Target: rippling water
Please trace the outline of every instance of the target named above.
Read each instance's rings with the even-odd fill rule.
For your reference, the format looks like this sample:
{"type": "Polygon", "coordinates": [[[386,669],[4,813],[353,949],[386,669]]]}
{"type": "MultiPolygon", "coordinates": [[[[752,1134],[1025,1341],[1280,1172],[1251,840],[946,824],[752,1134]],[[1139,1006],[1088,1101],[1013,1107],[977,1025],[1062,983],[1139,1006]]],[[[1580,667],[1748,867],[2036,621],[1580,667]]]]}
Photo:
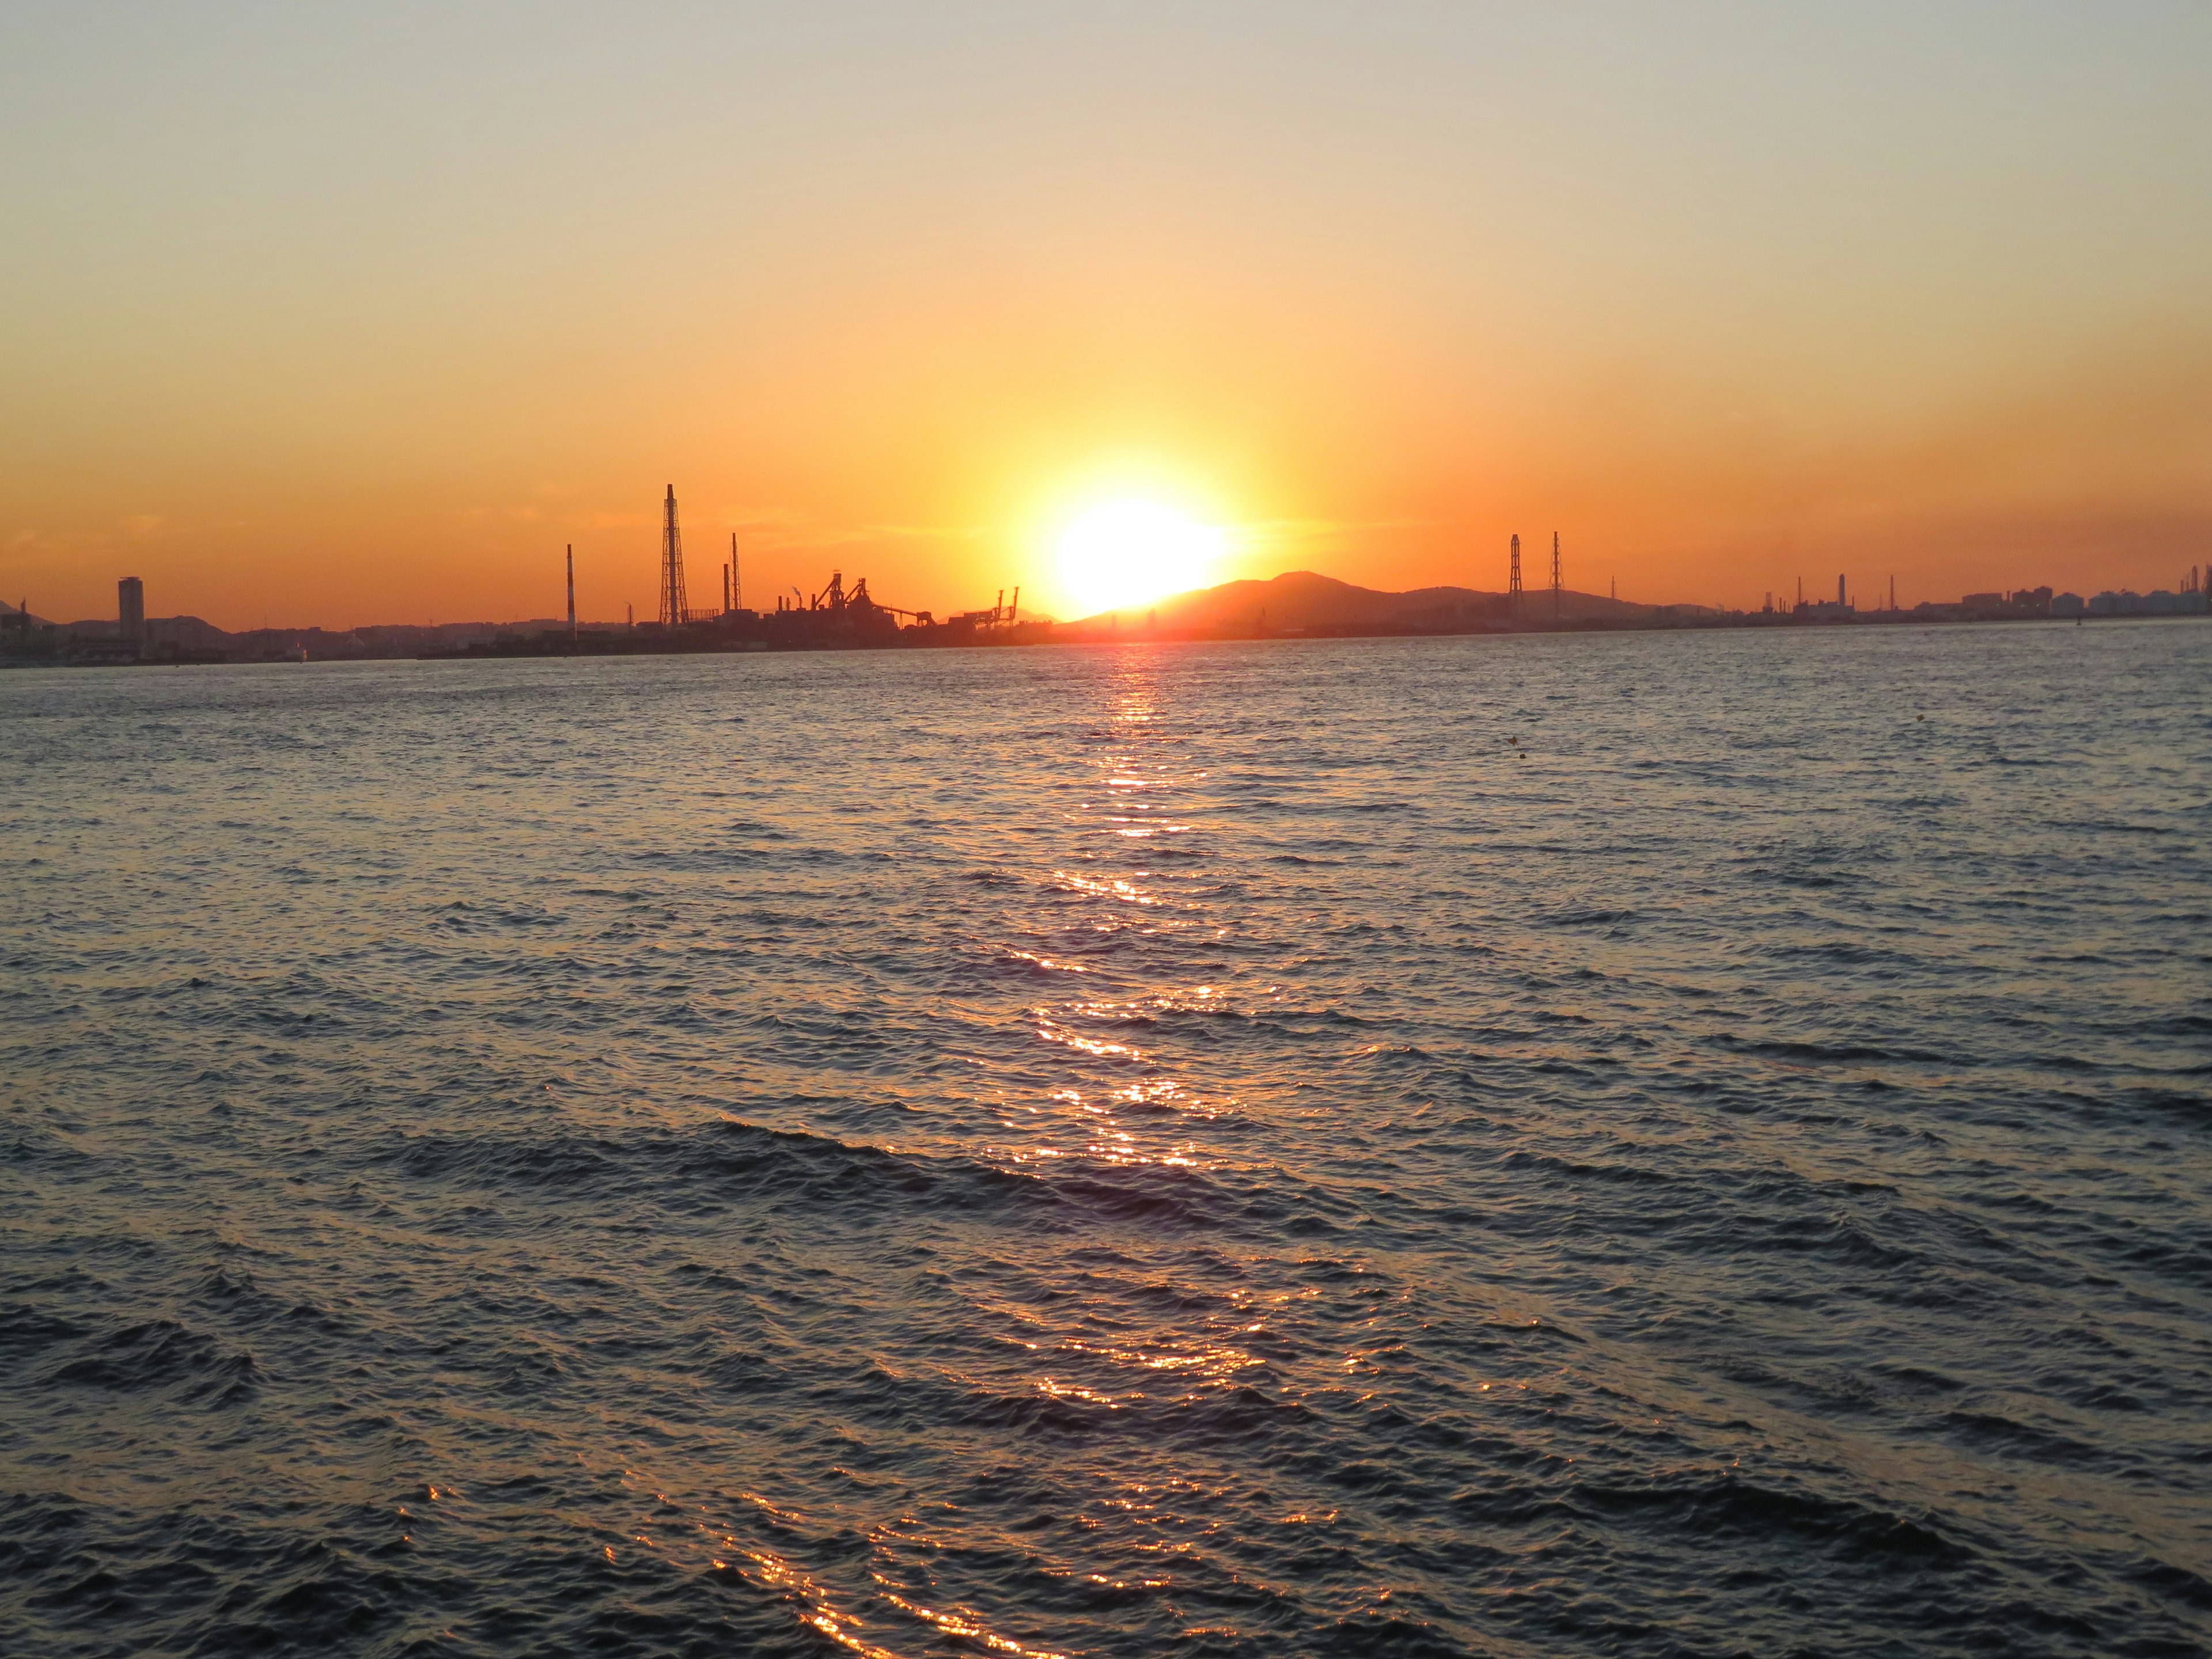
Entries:
{"type": "Polygon", "coordinates": [[[10,1653],[1174,1655],[2202,1653],[2212,1638],[2212,627],[2187,623],[0,675],[0,1650],[10,1653]]]}

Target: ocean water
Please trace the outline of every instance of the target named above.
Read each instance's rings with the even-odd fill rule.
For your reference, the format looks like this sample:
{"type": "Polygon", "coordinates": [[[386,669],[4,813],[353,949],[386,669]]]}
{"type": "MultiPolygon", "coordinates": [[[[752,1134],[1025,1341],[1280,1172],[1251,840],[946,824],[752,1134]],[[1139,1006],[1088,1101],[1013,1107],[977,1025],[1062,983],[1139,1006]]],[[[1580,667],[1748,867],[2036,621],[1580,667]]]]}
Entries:
{"type": "Polygon", "coordinates": [[[2181,1655],[2212,1647],[2212,626],[2168,623],[0,674],[0,1653],[68,1655],[2181,1655]]]}

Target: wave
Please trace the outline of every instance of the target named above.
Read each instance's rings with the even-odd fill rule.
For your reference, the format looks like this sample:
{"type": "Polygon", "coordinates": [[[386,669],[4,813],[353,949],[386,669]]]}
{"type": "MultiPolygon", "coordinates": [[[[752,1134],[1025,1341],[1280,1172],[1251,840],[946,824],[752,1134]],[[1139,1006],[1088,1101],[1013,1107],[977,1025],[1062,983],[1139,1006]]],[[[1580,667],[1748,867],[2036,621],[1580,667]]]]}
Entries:
{"type": "Polygon", "coordinates": [[[204,1403],[216,1408],[233,1407],[252,1399],[263,1374],[251,1352],[229,1349],[216,1339],[167,1319],[154,1319],[77,1340],[40,1381],[48,1389],[100,1390],[139,1396],[156,1393],[180,1404],[204,1403]]]}

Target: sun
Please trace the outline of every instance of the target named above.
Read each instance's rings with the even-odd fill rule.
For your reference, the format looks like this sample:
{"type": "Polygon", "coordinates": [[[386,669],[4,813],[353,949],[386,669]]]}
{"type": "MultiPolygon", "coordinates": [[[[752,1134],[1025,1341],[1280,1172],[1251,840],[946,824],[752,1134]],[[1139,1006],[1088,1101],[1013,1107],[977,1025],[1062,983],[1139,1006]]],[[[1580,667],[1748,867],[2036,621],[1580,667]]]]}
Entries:
{"type": "Polygon", "coordinates": [[[1063,586],[1088,613],[1132,607],[1203,586],[1227,541],[1222,529],[1201,524],[1172,507],[1146,499],[1118,499],[1091,507],[1068,525],[1057,543],[1058,571],[1063,586]]]}

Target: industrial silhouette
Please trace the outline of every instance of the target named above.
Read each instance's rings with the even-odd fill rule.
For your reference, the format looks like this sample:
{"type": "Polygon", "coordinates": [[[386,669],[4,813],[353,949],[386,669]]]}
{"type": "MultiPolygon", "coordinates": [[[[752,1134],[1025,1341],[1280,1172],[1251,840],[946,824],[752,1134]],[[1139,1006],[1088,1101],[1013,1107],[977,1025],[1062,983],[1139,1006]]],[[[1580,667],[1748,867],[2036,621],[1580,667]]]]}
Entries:
{"type": "Polygon", "coordinates": [[[691,620],[687,607],[684,573],[676,498],[671,483],[665,495],[662,544],[659,619],[664,628],[677,628],[691,620]]]}

